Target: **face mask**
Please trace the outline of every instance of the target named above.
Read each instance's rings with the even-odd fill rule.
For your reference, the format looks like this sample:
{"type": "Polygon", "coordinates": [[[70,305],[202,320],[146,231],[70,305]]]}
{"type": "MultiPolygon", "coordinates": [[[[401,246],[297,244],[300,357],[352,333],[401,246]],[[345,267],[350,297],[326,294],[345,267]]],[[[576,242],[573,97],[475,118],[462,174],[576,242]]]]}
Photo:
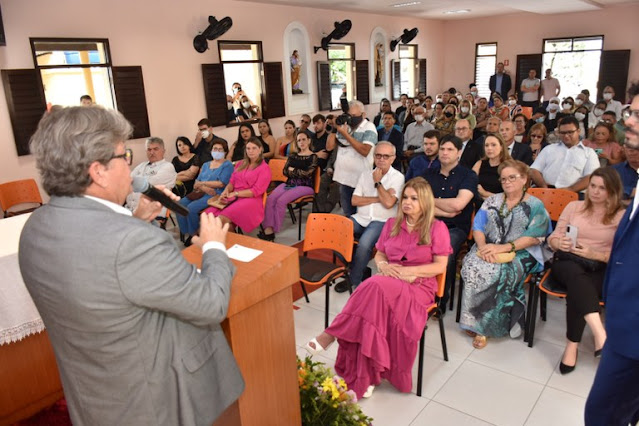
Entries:
{"type": "Polygon", "coordinates": [[[562,106],[563,109],[570,109],[572,108],[572,104],[568,103],[563,103],[562,106]]]}
{"type": "Polygon", "coordinates": [[[233,93],[236,94],[240,91],[241,91],[241,87],[236,87],[234,88],[233,89],[233,93]]]}
{"type": "Polygon", "coordinates": [[[513,106],[517,103],[516,102],[515,100],[509,100],[508,103],[508,105],[513,106]]]}
{"type": "Polygon", "coordinates": [[[202,138],[204,139],[208,138],[210,134],[208,130],[204,130],[202,131],[201,132],[202,138]]]}
{"type": "Polygon", "coordinates": [[[215,160],[220,160],[224,158],[225,154],[224,152],[214,151],[213,152],[212,150],[211,155],[214,161],[215,160]]]}
{"type": "Polygon", "coordinates": [[[471,91],[471,94],[474,96],[472,97],[476,97],[478,93],[477,91],[471,91]]]}
{"type": "Polygon", "coordinates": [[[604,99],[607,100],[611,100],[613,98],[613,94],[611,93],[604,93],[603,96],[604,99]]]}
{"type": "Polygon", "coordinates": [[[436,101],[437,103],[442,102],[442,98],[438,97],[437,96],[436,101]]]}
{"type": "Polygon", "coordinates": [[[596,117],[600,117],[604,112],[604,110],[599,108],[597,108],[594,110],[594,114],[596,117]]]}
{"type": "Polygon", "coordinates": [[[362,122],[363,120],[363,116],[361,115],[359,116],[352,116],[351,121],[351,125],[353,129],[357,128],[362,122]]]}
{"type": "Polygon", "coordinates": [[[424,116],[421,114],[416,114],[414,117],[417,122],[420,123],[424,120],[424,116]]]}
{"type": "Polygon", "coordinates": [[[577,111],[574,115],[577,120],[580,121],[584,120],[585,116],[585,114],[578,112],[577,111]]]}
{"type": "Polygon", "coordinates": [[[233,103],[231,102],[227,102],[227,109],[230,110],[233,108],[233,103]]]}
{"type": "Polygon", "coordinates": [[[516,135],[514,138],[515,141],[518,142],[522,142],[523,138],[523,135],[516,135]]]}
{"type": "Polygon", "coordinates": [[[461,101],[463,99],[462,95],[458,95],[455,97],[459,100],[457,101],[461,101]]]}
{"type": "Polygon", "coordinates": [[[575,103],[577,106],[581,106],[583,104],[583,100],[579,98],[577,98],[575,99],[575,103]]]}
{"type": "Polygon", "coordinates": [[[541,116],[543,117],[540,117],[535,120],[537,124],[538,123],[543,123],[545,121],[545,117],[541,116]]]}
{"type": "Polygon", "coordinates": [[[559,105],[552,103],[551,102],[548,106],[548,110],[551,111],[557,111],[559,109],[559,105]]]}
{"type": "Polygon", "coordinates": [[[467,114],[469,112],[469,108],[467,107],[461,107],[461,111],[463,114],[467,114]]]}
{"type": "Polygon", "coordinates": [[[453,113],[449,111],[447,111],[443,114],[448,118],[449,118],[453,117],[453,113]]]}
{"type": "Polygon", "coordinates": [[[249,108],[251,106],[250,102],[242,102],[242,106],[245,108],[249,108]]]}

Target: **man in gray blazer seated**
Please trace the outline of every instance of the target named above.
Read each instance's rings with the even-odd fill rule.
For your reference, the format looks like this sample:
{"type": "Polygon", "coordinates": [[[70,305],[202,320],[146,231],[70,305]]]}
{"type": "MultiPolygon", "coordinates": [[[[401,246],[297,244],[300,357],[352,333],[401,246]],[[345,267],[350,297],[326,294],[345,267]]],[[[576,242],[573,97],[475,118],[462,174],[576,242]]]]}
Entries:
{"type": "Polygon", "coordinates": [[[24,281],[46,325],[56,358],[72,422],[76,425],[209,425],[243,392],[244,383],[220,325],[227,313],[231,282],[235,270],[224,249],[227,227],[211,215],[202,215],[200,236],[192,241],[203,247],[202,271],[187,263],[169,234],[147,223],[160,211],[160,204],[143,197],[133,215],[121,206],[132,189],[125,142],[131,135],[131,126],[118,112],[97,107],[70,107],[48,114],[41,121],[31,143],[44,188],[51,197],[50,202],[32,214],[22,232],[19,250],[19,262],[24,281]]]}

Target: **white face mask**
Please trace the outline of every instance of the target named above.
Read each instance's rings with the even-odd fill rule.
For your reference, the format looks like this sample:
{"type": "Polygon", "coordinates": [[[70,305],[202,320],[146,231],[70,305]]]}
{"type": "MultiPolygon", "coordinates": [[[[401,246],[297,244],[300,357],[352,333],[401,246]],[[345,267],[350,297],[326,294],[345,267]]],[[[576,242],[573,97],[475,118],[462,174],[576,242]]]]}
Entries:
{"type": "Polygon", "coordinates": [[[602,115],[605,111],[604,110],[599,108],[595,108],[595,110],[593,112],[596,117],[598,117],[602,115]]]}
{"type": "Polygon", "coordinates": [[[607,100],[611,100],[613,98],[613,94],[611,93],[604,93],[603,95],[603,99],[607,100]]]}
{"type": "Polygon", "coordinates": [[[242,89],[239,87],[234,87],[233,89],[233,93],[236,94],[242,89]]]}
{"type": "Polygon", "coordinates": [[[463,99],[462,95],[458,95],[455,97],[459,100],[457,101],[461,101],[463,99]]]}
{"type": "Polygon", "coordinates": [[[511,99],[511,100],[508,101],[508,105],[513,106],[516,104],[516,101],[511,99]]]}
{"type": "Polygon", "coordinates": [[[250,102],[242,102],[242,106],[245,108],[249,108],[251,106],[250,102]]]}
{"type": "Polygon", "coordinates": [[[576,98],[575,101],[575,105],[580,106],[583,104],[583,100],[579,98],[576,98]]]}
{"type": "Polygon", "coordinates": [[[414,117],[417,122],[420,123],[424,120],[424,116],[421,114],[416,114],[414,117]]]}
{"type": "Polygon", "coordinates": [[[573,106],[569,103],[563,103],[562,106],[563,109],[571,109],[572,107],[573,106]]]}
{"type": "Polygon", "coordinates": [[[472,97],[476,97],[478,93],[477,91],[471,91],[471,94],[474,96],[472,97]]]}
{"type": "Polygon", "coordinates": [[[557,111],[559,109],[559,105],[557,104],[551,103],[548,105],[548,109],[551,111],[557,111]]]}
{"type": "Polygon", "coordinates": [[[207,138],[208,138],[210,134],[208,130],[202,130],[201,132],[202,138],[206,139],[207,138]]]}
{"type": "Polygon", "coordinates": [[[577,111],[574,115],[577,120],[580,121],[584,120],[585,116],[585,114],[578,112],[577,111]]]}
{"type": "Polygon", "coordinates": [[[469,112],[469,108],[467,107],[461,107],[461,111],[463,114],[467,114],[469,112]]]}
{"type": "Polygon", "coordinates": [[[437,103],[442,102],[442,98],[438,97],[437,96],[436,101],[437,103]]]}

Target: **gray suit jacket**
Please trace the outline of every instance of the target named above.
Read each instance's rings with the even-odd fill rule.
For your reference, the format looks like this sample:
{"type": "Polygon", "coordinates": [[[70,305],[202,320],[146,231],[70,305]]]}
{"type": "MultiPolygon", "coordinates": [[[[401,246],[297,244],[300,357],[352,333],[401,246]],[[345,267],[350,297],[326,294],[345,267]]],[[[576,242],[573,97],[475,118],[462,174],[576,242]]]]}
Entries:
{"type": "Polygon", "coordinates": [[[50,203],[35,211],[26,223],[20,239],[19,260],[24,281],[46,325],[56,358],[72,421],[76,425],[210,425],[243,391],[244,383],[220,325],[226,316],[234,267],[226,255],[219,250],[208,250],[203,256],[201,273],[185,261],[169,233],[137,219],[120,214],[97,202],[83,197],[53,197],[50,203]]]}

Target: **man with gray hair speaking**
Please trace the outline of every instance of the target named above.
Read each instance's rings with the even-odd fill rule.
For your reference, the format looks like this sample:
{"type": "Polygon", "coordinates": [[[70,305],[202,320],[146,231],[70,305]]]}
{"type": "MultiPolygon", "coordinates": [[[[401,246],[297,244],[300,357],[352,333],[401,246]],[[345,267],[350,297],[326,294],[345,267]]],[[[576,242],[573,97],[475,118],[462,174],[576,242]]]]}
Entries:
{"type": "Polygon", "coordinates": [[[133,129],[119,112],[98,107],[72,107],[46,114],[30,142],[45,191],[51,196],[50,202],[34,212],[23,227],[19,247],[19,263],[23,278],[47,329],[57,362],[72,423],[78,425],[210,425],[243,391],[244,383],[220,324],[226,318],[234,267],[226,254],[225,243],[228,227],[211,215],[202,214],[199,236],[192,240],[203,249],[201,272],[186,262],[170,234],[146,222],[156,217],[162,205],[142,196],[134,214],[121,206],[132,188],[125,144],[133,129]]]}

